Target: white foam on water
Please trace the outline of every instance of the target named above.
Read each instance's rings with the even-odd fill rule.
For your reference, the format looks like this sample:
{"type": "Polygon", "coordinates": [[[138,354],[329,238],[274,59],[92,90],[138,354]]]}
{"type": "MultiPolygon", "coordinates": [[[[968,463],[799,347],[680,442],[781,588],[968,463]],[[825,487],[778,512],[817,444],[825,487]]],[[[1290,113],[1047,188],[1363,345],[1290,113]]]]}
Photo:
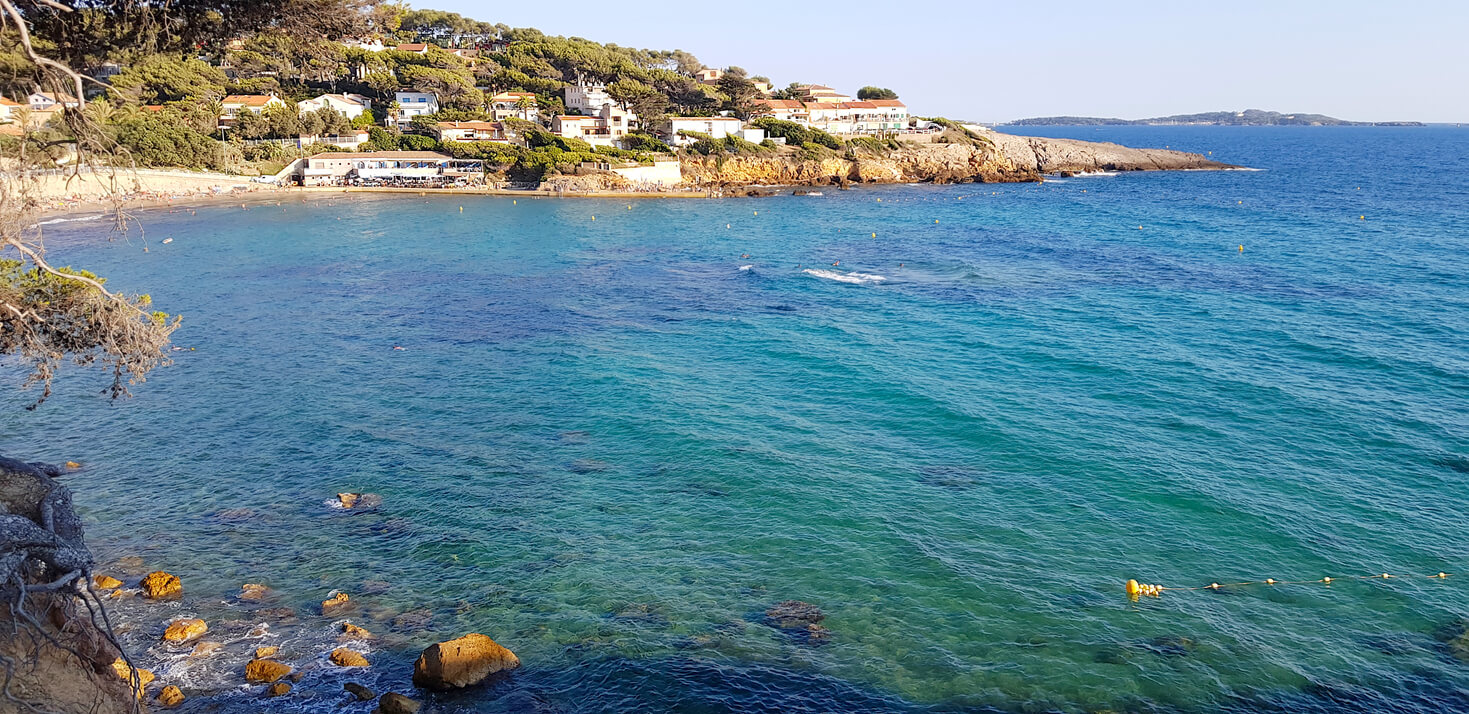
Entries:
{"type": "Polygon", "coordinates": [[[749,271],[753,269],[754,265],[743,265],[738,268],[739,271],[749,271]]]}
{"type": "Polygon", "coordinates": [[[1109,177],[1118,176],[1120,172],[1112,171],[1093,171],[1089,172],[1080,172],[1073,175],[1078,177],[1109,177]]]}
{"type": "Polygon", "coordinates": [[[845,273],[822,269],[804,269],[804,273],[818,278],[853,284],[877,284],[887,280],[885,276],[856,272],[849,272],[845,273]]]}
{"type": "Polygon", "coordinates": [[[90,216],[56,218],[38,222],[37,225],[50,225],[71,222],[82,222],[99,220],[105,216],[102,215],[94,215],[90,216]]]}

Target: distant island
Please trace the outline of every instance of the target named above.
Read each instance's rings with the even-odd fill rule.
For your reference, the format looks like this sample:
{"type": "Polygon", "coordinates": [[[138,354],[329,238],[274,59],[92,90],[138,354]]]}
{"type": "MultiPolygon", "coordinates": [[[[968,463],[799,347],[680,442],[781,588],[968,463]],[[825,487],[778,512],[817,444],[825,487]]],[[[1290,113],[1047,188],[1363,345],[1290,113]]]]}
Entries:
{"type": "Polygon", "coordinates": [[[1029,118],[1012,121],[1006,124],[1017,126],[1093,125],[1190,125],[1235,126],[1425,126],[1420,122],[1404,121],[1382,122],[1353,122],[1319,114],[1299,113],[1284,114],[1277,112],[1251,109],[1237,112],[1226,111],[1176,115],[1134,120],[1115,118],[1065,116],[1029,118]]]}

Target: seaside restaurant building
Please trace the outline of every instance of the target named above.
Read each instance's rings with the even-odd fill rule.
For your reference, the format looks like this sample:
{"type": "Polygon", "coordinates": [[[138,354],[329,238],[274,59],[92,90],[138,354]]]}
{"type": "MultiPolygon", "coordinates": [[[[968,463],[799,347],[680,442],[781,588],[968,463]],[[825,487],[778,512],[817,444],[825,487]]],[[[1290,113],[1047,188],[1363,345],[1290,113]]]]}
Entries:
{"type": "Polygon", "coordinates": [[[442,153],[425,151],[386,151],[382,152],[334,152],[317,154],[307,158],[301,170],[301,182],[303,186],[326,186],[365,185],[415,187],[439,187],[472,183],[482,174],[482,162],[474,160],[458,160],[442,153]]]}

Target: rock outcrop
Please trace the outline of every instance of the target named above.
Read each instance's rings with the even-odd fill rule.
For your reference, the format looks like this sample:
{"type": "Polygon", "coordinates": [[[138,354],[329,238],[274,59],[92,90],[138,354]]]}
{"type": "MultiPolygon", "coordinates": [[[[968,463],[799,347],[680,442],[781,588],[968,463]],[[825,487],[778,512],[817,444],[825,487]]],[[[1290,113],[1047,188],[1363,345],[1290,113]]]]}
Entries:
{"type": "Polygon", "coordinates": [[[987,131],[984,136],[992,141],[1001,155],[1019,168],[1044,174],[1064,172],[1170,170],[1223,169],[1236,167],[1209,159],[1203,155],[1166,149],[1143,149],[1127,147],[1112,143],[1102,143],[1068,139],[1017,136],[987,131]]]}
{"type": "Polygon", "coordinates": [[[1043,175],[1062,172],[1207,169],[1233,168],[1200,155],[1162,149],[1135,149],[1114,144],[985,133],[973,135],[956,134],[953,143],[905,143],[894,149],[851,149],[819,156],[790,148],[762,154],[712,155],[685,154],[681,159],[685,185],[693,188],[728,187],[755,185],[845,185],[849,183],[1001,183],[1041,181],[1043,175]]]}
{"type": "Polygon", "coordinates": [[[473,633],[462,637],[433,645],[425,649],[414,665],[413,679],[414,686],[427,689],[444,690],[467,687],[481,682],[493,675],[520,667],[519,659],[509,650],[483,634],[473,633]]]}
{"type": "MultiPolygon", "coordinates": [[[[118,676],[112,665],[120,653],[92,621],[80,601],[94,559],[85,546],[80,519],[72,506],[70,492],[54,479],[63,471],[53,466],[0,458],[0,582],[0,598],[10,604],[0,610],[0,657],[15,665],[0,669],[0,686],[10,697],[0,699],[0,710],[15,709],[67,713],[122,714],[133,711],[135,701],[128,682],[118,676]],[[24,583],[36,588],[25,595],[24,618],[11,609],[21,607],[13,578],[18,575],[24,583]],[[52,591],[38,589],[55,585],[52,591]]],[[[124,662],[123,673],[131,673],[124,662]]]]}

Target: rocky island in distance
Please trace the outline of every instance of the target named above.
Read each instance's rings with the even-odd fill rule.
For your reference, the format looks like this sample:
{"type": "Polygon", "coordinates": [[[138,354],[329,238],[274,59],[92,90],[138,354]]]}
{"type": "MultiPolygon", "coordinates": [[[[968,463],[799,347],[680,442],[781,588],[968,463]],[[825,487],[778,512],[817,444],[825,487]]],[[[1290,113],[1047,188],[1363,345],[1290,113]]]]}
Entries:
{"type": "Polygon", "coordinates": [[[1422,122],[1409,121],[1365,122],[1350,121],[1319,114],[1303,113],[1284,114],[1279,112],[1251,109],[1241,111],[1223,111],[1174,115],[1134,120],[1111,118],[1068,116],[1038,117],[1015,120],[1005,124],[1016,126],[1096,125],[1198,125],[1223,126],[1425,126],[1422,122]]]}

